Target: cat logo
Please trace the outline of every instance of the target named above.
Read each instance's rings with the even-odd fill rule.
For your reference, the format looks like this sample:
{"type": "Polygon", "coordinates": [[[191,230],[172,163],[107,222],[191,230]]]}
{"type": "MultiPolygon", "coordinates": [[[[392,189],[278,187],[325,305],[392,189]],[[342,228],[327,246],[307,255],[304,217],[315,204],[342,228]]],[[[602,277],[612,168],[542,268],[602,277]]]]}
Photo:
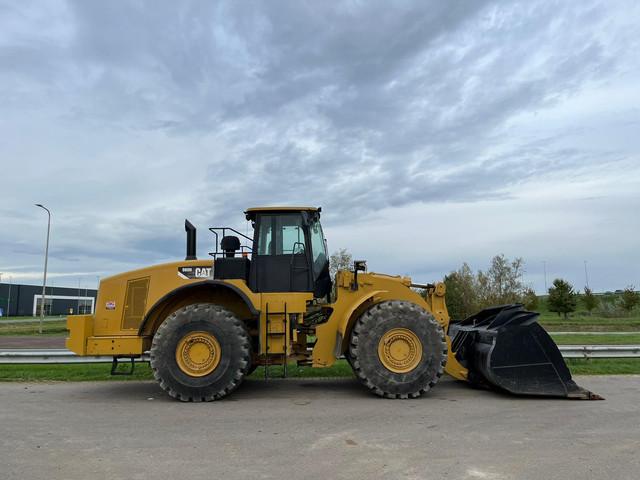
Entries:
{"type": "Polygon", "coordinates": [[[212,278],[212,266],[198,266],[178,267],[178,276],[184,279],[201,279],[212,278]]]}

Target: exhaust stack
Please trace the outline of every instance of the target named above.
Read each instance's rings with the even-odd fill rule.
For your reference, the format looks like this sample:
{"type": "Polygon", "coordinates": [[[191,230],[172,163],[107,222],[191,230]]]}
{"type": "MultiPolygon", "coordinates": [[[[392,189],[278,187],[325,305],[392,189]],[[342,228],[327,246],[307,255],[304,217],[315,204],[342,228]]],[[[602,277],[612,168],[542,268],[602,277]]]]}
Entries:
{"type": "Polygon", "coordinates": [[[187,233],[186,242],[186,255],[185,260],[196,260],[196,228],[185,218],[185,230],[187,233]]]}

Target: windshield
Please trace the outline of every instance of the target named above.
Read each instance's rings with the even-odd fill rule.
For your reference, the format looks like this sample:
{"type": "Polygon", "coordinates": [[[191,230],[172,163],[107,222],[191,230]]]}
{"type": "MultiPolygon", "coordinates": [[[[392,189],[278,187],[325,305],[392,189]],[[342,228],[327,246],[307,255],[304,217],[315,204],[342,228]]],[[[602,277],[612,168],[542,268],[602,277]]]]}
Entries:
{"type": "Polygon", "coordinates": [[[311,245],[313,258],[313,268],[314,278],[317,279],[328,261],[328,257],[323,232],[319,221],[314,221],[310,226],[311,245]]]}

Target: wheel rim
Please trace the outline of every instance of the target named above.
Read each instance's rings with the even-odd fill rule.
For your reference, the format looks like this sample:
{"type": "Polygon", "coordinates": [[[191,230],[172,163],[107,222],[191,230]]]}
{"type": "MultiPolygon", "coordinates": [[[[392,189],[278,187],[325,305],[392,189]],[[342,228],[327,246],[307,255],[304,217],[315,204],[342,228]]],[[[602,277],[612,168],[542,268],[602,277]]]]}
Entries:
{"type": "Polygon", "coordinates": [[[218,366],[221,356],[221,348],[215,336],[208,332],[198,331],[185,335],[180,341],[176,349],[176,361],[181,371],[190,376],[197,377],[201,377],[210,374],[218,366]]]}
{"type": "Polygon", "coordinates": [[[417,367],[422,358],[422,344],[419,338],[413,331],[403,328],[394,328],[387,331],[381,338],[378,347],[378,355],[383,366],[392,372],[397,373],[406,373],[411,371],[417,367]]]}

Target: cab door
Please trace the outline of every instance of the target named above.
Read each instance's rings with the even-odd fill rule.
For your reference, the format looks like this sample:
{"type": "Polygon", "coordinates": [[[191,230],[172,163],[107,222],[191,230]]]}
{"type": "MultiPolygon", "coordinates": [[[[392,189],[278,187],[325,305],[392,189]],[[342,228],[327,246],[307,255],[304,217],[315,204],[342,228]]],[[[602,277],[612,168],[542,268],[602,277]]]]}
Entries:
{"type": "Polygon", "coordinates": [[[311,265],[311,252],[309,246],[307,230],[303,223],[302,214],[297,213],[258,214],[255,225],[253,252],[251,266],[249,287],[256,292],[313,292],[313,275],[311,265]]]}

